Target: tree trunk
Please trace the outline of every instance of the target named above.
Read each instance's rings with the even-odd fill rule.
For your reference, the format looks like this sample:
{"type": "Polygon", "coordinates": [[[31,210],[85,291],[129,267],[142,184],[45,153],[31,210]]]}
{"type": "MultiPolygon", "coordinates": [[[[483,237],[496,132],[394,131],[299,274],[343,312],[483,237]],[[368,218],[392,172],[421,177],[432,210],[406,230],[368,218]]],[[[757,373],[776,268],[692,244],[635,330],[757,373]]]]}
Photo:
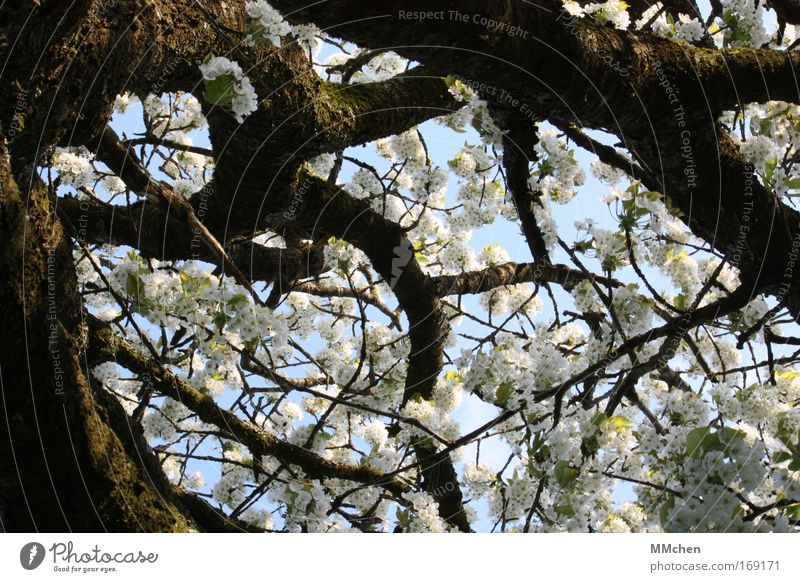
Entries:
{"type": "Polygon", "coordinates": [[[94,391],[86,369],[86,334],[69,243],[56,216],[46,188],[36,175],[26,171],[14,179],[4,141],[0,146],[0,235],[2,242],[0,253],[0,303],[3,307],[4,326],[0,326],[0,368],[3,398],[0,402],[0,416],[5,422],[0,434],[0,527],[6,531],[186,531],[197,526],[176,502],[162,473],[146,468],[145,458],[153,453],[138,446],[119,403],[94,391]]]}

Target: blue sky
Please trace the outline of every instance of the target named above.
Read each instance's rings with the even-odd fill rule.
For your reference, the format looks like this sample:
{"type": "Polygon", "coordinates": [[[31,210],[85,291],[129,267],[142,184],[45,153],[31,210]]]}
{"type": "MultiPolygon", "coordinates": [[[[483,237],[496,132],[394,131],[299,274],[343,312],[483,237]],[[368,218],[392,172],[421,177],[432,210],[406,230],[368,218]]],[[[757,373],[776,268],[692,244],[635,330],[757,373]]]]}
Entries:
{"type": "MultiPolygon", "coordinates": [[[[553,216],[559,228],[559,234],[566,241],[574,241],[576,234],[574,222],[591,216],[601,228],[616,229],[617,225],[608,205],[599,199],[610,188],[594,179],[588,166],[596,157],[576,147],[575,156],[586,172],[586,183],[579,188],[577,197],[567,205],[552,205],[553,216]]],[[[431,160],[434,164],[446,169],[448,160],[452,159],[465,144],[480,145],[480,137],[475,130],[468,126],[465,133],[458,133],[431,120],[418,126],[426,141],[431,160]]],[[[530,252],[517,224],[498,217],[493,224],[474,230],[471,242],[472,247],[477,251],[487,245],[498,243],[507,250],[513,262],[531,262],[530,252]]],[[[466,395],[461,406],[453,415],[461,424],[463,433],[475,428],[497,416],[497,409],[482,402],[474,396],[466,395]]],[[[143,133],[142,110],[138,103],[133,103],[124,114],[116,114],[112,123],[117,132],[131,138],[143,133]]],[[[496,437],[481,443],[481,461],[499,470],[507,461],[508,447],[496,437]]],[[[389,163],[377,153],[373,144],[363,147],[351,148],[345,153],[368,163],[379,169],[386,168],[389,163]]],[[[196,461],[190,463],[188,473],[200,469],[209,485],[218,480],[219,470],[218,465],[196,461]]],[[[487,329],[468,319],[458,328],[459,332],[476,335],[487,329]]],[[[190,134],[196,146],[210,147],[206,130],[196,130],[190,134]]],[[[475,313],[482,313],[477,296],[467,296],[463,302],[465,308],[475,313]]],[[[448,202],[454,203],[459,178],[451,173],[448,188],[448,202]]],[[[477,505],[482,518],[476,526],[482,530],[490,528],[484,503],[477,505]]],[[[345,163],[339,181],[345,183],[357,169],[352,163],[345,163]]],[[[474,443],[464,448],[463,461],[474,462],[476,447],[474,443]]],[[[320,338],[313,338],[304,345],[313,352],[325,346],[320,338]]],[[[558,287],[553,288],[562,308],[570,303],[566,294],[558,287]]],[[[549,319],[553,316],[549,300],[544,300],[544,311],[536,319],[549,319]]],[[[630,497],[631,488],[623,483],[615,495],[620,499],[630,497]]],[[[616,141],[599,132],[592,132],[592,136],[599,141],[613,145],[616,141]]],[[[557,248],[552,254],[554,261],[569,263],[565,253],[557,248]]],[[[228,392],[220,401],[223,405],[232,404],[236,397],[236,392],[228,392]]],[[[457,355],[460,349],[471,345],[462,340],[450,353],[457,355]]],[[[582,258],[588,268],[596,267],[596,261],[589,257],[582,258]]],[[[152,164],[150,170],[160,179],[166,177],[152,164]]],[[[654,281],[668,283],[660,274],[654,273],[654,281]]],[[[198,452],[212,453],[211,447],[198,452]]]]}
{"type": "MultiPolygon", "coordinates": [[[[609,191],[609,187],[598,182],[589,172],[589,164],[595,159],[592,154],[576,148],[575,156],[586,173],[586,183],[578,189],[578,196],[568,205],[553,205],[553,217],[558,225],[561,238],[568,242],[575,240],[576,232],[573,224],[590,216],[599,227],[611,230],[617,229],[617,223],[607,204],[600,200],[601,196],[609,191]]],[[[457,133],[430,120],[418,128],[424,135],[432,162],[440,167],[447,168],[447,161],[455,156],[466,142],[472,145],[480,145],[480,137],[471,127],[464,134],[457,133]]],[[[532,258],[517,224],[499,218],[491,225],[474,231],[471,244],[476,251],[487,245],[497,243],[507,250],[513,262],[529,262],[532,258]]],[[[477,398],[465,395],[461,408],[454,415],[461,424],[463,434],[495,417],[498,409],[480,402],[477,398]]],[[[124,115],[116,115],[112,124],[117,131],[131,137],[143,130],[140,105],[132,105],[124,115]]],[[[481,444],[481,461],[489,464],[498,470],[506,461],[508,449],[495,438],[481,444]]],[[[385,168],[388,164],[371,146],[352,148],[347,153],[379,168],[385,168]]],[[[214,484],[219,474],[218,466],[202,462],[192,462],[188,473],[197,468],[204,473],[207,483],[214,484]]],[[[673,286],[662,274],[645,269],[652,283],[659,291],[673,286]]],[[[617,500],[632,498],[632,487],[623,483],[613,492],[617,500]]],[[[488,530],[492,524],[487,520],[485,504],[478,504],[481,520],[475,526],[480,530],[488,530]]],[[[485,329],[466,319],[458,331],[476,334],[485,329]]],[[[206,132],[196,131],[191,134],[196,145],[209,146],[206,132]]],[[[458,178],[451,174],[448,192],[449,201],[454,201],[458,178]]],[[[346,182],[356,169],[352,164],[345,163],[340,179],[346,182]]],[[[603,143],[614,145],[615,140],[599,132],[591,132],[592,137],[603,143]]],[[[468,297],[464,304],[477,313],[481,312],[477,297],[468,297]]],[[[475,444],[465,447],[463,459],[468,461],[475,460],[475,444]]],[[[543,297],[545,308],[538,320],[547,319],[553,316],[549,301],[543,297]]],[[[570,264],[562,249],[556,249],[552,256],[555,261],[570,264]]],[[[626,281],[636,281],[630,268],[614,275],[626,281]]],[[[304,344],[312,352],[324,346],[323,342],[318,338],[304,344]]],[[[570,304],[564,292],[555,287],[554,291],[562,307],[570,304]]],[[[598,271],[596,261],[588,257],[581,258],[590,270],[598,271]]],[[[222,405],[231,403],[237,394],[229,391],[221,401],[222,405]]],[[[464,341],[450,352],[457,355],[460,347],[471,345],[464,341]]],[[[323,60],[333,50],[328,47],[318,59],[323,60]]],[[[157,177],[163,177],[158,171],[153,170],[157,177]]],[[[701,6],[708,7],[704,1],[701,6]]]]}

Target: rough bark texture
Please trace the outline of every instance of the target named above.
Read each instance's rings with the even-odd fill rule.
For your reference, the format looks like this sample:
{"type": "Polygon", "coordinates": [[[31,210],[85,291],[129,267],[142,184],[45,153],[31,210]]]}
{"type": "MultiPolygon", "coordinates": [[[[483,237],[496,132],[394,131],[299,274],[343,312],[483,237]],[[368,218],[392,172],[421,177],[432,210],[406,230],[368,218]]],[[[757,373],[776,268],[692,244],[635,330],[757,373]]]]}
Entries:
{"type": "Polygon", "coordinates": [[[22,174],[18,183],[12,174],[4,142],[0,147],[0,231],[4,239],[0,259],[0,300],[4,313],[4,325],[0,327],[0,363],[3,397],[0,403],[0,416],[5,422],[0,434],[0,528],[9,531],[181,531],[196,527],[186,513],[178,507],[157,474],[150,474],[123,435],[129,428],[120,421],[126,417],[117,401],[107,398],[98,402],[83,369],[86,338],[71,258],[72,250],[54,213],[44,185],[31,174],[22,174]]]}
{"type": "MultiPolygon", "coordinates": [[[[296,239],[340,237],[363,249],[380,275],[391,280],[396,251],[408,243],[399,227],[301,168],[310,157],[398,133],[458,107],[443,78],[449,74],[488,85],[487,98],[506,90],[537,119],[549,119],[561,126],[601,129],[616,135],[632,156],[644,184],[667,195],[692,231],[757,278],[756,292],[776,292],[800,226],[800,216],[755,181],[744,160],[716,120],[720,112],[750,101],[799,100],[792,56],[786,52],[741,49],[721,51],[616,30],[569,18],[556,2],[445,0],[374,1],[330,0],[323,8],[295,0],[271,1],[295,23],[311,22],[363,47],[376,50],[389,48],[423,65],[388,82],[342,87],[319,80],[298,46],[247,48],[236,37],[244,28],[243,3],[218,0],[139,3],[131,0],[27,3],[6,1],[0,19],[0,128],[18,128],[0,155],[0,228],[0,298],[7,317],[0,331],[4,429],[0,430],[0,527],[9,530],[126,530],[245,529],[185,492],[169,488],[154,459],[140,460],[141,438],[128,435],[127,417],[114,400],[95,394],[85,373],[86,332],[71,263],[71,249],[47,192],[30,169],[56,145],[84,145],[104,159],[101,140],[116,94],[203,90],[198,66],[207,54],[235,54],[262,99],[259,109],[241,127],[228,114],[206,107],[216,167],[214,181],[190,201],[209,229],[249,280],[276,281],[319,272],[319,248],[294,247],[289,255],[251,244],[250,238],[267,228],[298,230],[296,239]],[[529,32],[527,40],[492,32],[469,21],[419,22],[401,18],[400,12],[450,10],[486,16],[529,32]],[[297,193],[301,193],[301,205],[285,218],[297,193]]],[[[448,294],[471,293],[521,281],[552,282],[568,287],[586,276],[558,265],[508,265],[456,277],[428,278],[411,259],[393,289],[409,321],[411,350],[404,399],[430,396],[442,366],[447,327],[440,300],[448,294]]],[[[219,264],[219,256],[191,245],[193,229],[163,206],[147,201],[123,210],[94,202],[87,208],[69,197],[58,202],[73,224],[85,216],[86,242],[129,244],[147,256],[164,259],[199,257],[219,264]]],[[[453,464],[424,444],[416,448],[426,491],[447,490],[439,502],[441,515],[459,529],[468,530],[453,464]]],[[[319,476],[337,475],[365,482],[378,477],[322,464],[304,452],[257,440],[248,442],[254,451],[317,467],[319,476]]],[[[800,285],[796,274],[785,297],[794,315],[800,314],[800,285]]],[[[218,421],[220,411],[200,397],[196,413],[218,421]]],[[[793,22],[794,2],[776,2],[782,19],[793,22]]],[[[131,368],[159,369],[124,350],[131,368]]],[[[111,358],[123,348],[106,341],[96,352],[111,358]]],[[[142,182],[118,169],[132,190],[141,191],[142,182]]],[[[679,12],[696,4],[677,0],[667,7],[679,12]]],[[[164,379],[164,394],[176,394],[176,385],[164,379]]],[[[525,123],[518,115],[508,115],[506,125],[525,123]]],[[[640,15],[650,3],[637,1],[633,12],[640,15]]],[[[388,483],[394,495],[404,490],[400,483],[388,483]]]]}

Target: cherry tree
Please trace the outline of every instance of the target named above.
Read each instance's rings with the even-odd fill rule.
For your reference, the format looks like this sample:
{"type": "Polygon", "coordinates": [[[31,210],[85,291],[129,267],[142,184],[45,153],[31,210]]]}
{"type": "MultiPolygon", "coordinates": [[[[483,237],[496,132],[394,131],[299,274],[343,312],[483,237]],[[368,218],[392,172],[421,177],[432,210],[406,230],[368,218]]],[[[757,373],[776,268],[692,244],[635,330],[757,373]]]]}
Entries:
{"type": "Polygon", "coordinates": [[[793,0],[633,1],[380,1],[209,0],[173,1],[86,0],[78,3],[5,3],[0,21],[0,220],[3,323],[0,356],[0,525],[8,531],[521,531],[796,531],[800,525],[800,338],[800,215],[794,205],[800,190],[800,97],[793,57],[800,14],[793,0]]]}

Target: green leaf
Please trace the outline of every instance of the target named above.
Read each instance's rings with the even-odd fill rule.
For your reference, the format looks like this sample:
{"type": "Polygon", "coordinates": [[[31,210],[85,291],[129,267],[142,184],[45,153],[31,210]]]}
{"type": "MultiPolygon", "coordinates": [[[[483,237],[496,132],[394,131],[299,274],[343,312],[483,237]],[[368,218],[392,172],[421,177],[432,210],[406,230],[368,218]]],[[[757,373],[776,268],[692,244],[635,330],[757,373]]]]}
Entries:
{"type": "Polygon", "coordinates": [[[205,80],[205,86],[204,99],[211,104],[221,106],[226,106],[231,104],[234,96],[234,90],[235,78],[230,74],[220,76],[213,80],[205,80]]]}
{"type": "Polygon", "coordinates": [[[609,424],[613,428],[614,432],[621,432],[624,430],[632,428],[633,424],[631,421],[624,417],[620,416],[613,416],[605,420],[604,424],[609,424]]]}
{"type": "Polygon", "coordinates": [[[549,449],[545,443],[545,439],[541,437],[541,430],[534,435],[533,440],[527,445],[528,461],[528,472],[532,475],[540,479],[543,475],[543,472],[539,465],[545,462],[546,458],[549,456],[549,449]]]}
{"type": "Polygon", "coordinates": [[[265,44],[272,45],[271,41],[270,41],[264,37],[265,28],[261,25],[259,20],[250,20],[245,26],[245,31],[246,35],[252,37],[255,45],[265,44]]]}
{"type": "Polygon", "coordinates": [[[462,134],[467,131],[461,128],[457,125],[455,120],[451,117],[445,117],[445,123],[446,127],[456,132],[462,134]]]}
{"type": "Polygon", "coordinates": [[[572,504],[567,503],[561,504],[554,507],[554,510],[560,515],[567,517],[573,517],[577,514],[571,505],[572,504]]]}
{"type": "Polygon", "coordinates": [[[792,190],[800,190],[800,178],[792,178],[786,182],[787,187],[792,190]]]}
{"type": "Polygon", "coordinates": [[[758,384],[752,384],[744,388],[737,391],[734,396],[739,402],[745,402],[749,399],[759,386],[758,384]]]}
{"type": "Polygon", "coordinates": [[[514,393],[514,388],[511,382],[505,382],[498,387],[496,392],[495,397],[496,402],[502,406],[506,405],[509,400],[514,393]]]}
{"type": "Polygon", "coordinates": [[[777,166],[778,160],[777,158],[772,158],[766,162],[764,173],[765,181],[771,186],[773,182],[773,175],[775,170],[777,166]]]}
{"type": "Polygon", "coordinates": [[[600,427],[608,418],[606,414],[602,412],[598,412],[593,418],[592,421],[592,425],[597,426],[595,427],[600,427]]]}
{"type": "Polygon", "coordinates": [[[789,519],[793,521],[800,519],[800,503],[794,503],[789,505],[785,506],[784,511],[789,519]]]}
{"type": "Polygon", "coordinates": [[[243,307],[248,304],[248,297],[243,294],[234,294],[227,302],[228,306],[233,310],[237,310],[243,307]]]}
{"type": "Polygon", "coordinates": [[[562,460],[555,464],[555,474],[558,484],[564,489],[570,489],[577,479],[580,473],[579,469],[571,466],[568,461],[562,460]]]}
{"type": "Polygon", "coordinates": [[[212,315],[212,320],[218,330],[222,330],[225,326],[229,320],[228,316],[223,311],[219,310],[212,315]]]}
{"type": "Polygon", "coordinates": [[[399,526],[404,529],[409,525],[410,521],[409,510],[402,510],[398,509],[396,512],[396,518],[399,526]]]}
{"type": "Polygon", "coordinates": [[[603,521],[603,525],[607,526],[611,524],[616,516],[616,515],[612,513],[610,514],[609,514],[607,518],[603,521]]]}
{"type": "Polygon", "coordinates": [[[744,440],[746,436],[744,432],[735,429],[724,427],[717,430],[716,435],[722,445],[724,445],[725,450],[737,440],[744,440]]]}
{"type": "Polygon", "coordinates": [[[599,451],[600,447],[599,440],[596,434],[589,437],[585,437],[582,441],[582,453],[587,456],[594,456],[599,451]]]}
{"type": "Polygon", "coordinates": [[[349,267],[350,263],[348,259],[343,259],[339,258],[341,259],[337,259],[337,266],[339,270],[340,271],[345,273],[349,271],[349,267]]]}
{"type": "Polygon", "coordinates": [[[448,380],[455,380],[459,382],[463,382],[461,376],[458,372],[453,370],[450,370],[445,372],[445,379],[448,380]]]}
{"type": "Polygon", "coordinates": [[[690,431],[687,436],[687,445],[686,454],[694,458],[700,458],[710,451],[719,451],[724,452],[737,440],[743,440],[745,436],[744,432],[734,429],[725,427],[721,428],[714,432],[708,427],[700,427],[690,431]]]}
{"type": "Polygon", "coordinates": [[[539,177],[543,178],[554,174],[556,168],[546,159],[542,159],[539,164],[539,177]]]}
{"type": "Polygon", "coordinates": [[[145,283],[139,276],[132,273],[128,273],[126,281],[126,288],[128,295],[134,298],[138,301],[138,298],[144,296],[145,283]]]}
{"type": "Polygon", "coordinates": [[[677,206],[675,206],[671,199],[667,196],[664,201],[665,205],[672,216],[679,218],[685,215],[677,206]]]}
{"type": "Polygon", "coordinates": [[[712,444],[715,439],[714,435],[711,433],[711,429],[707,427],[694,428],[688,433],[686,441],[686,455],[694,458],[698,458],[702,457],[706,449],[708,449],[712,444]]]}

